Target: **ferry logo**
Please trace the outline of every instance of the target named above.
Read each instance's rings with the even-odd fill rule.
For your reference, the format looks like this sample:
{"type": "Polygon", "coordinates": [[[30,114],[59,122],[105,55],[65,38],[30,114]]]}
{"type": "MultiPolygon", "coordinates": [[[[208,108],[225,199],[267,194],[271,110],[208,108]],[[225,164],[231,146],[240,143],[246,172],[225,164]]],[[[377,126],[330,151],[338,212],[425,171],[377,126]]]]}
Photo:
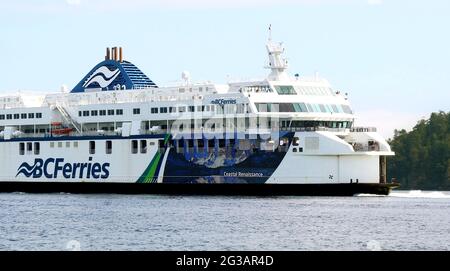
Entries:
{"type": "Polygon", "coordinates": [[[88,88],[91,84],[96,83],[102,88],[108,87],[111,83],[111,82],[115,80],[120,73],[120,72],[119,68],[113,71],[109,70],[106,66],[102,66],[92,73],[92,74],[86,81],[83,86],[83,88],[88,88]]]}
{"type": "Polygon", "coordinates": [[[216,99],[211,101],[211,104],[223,105],[230,104],[235,104],[237,103],[236,99],[216,99]]]}
{"type": "Polygon", "coordinates": [[[66,179],[100,179],[107,179],[109,176],[109,171],[110,163],[92,163],[92,157],[89,157],[89,162],[85,163],[64,163],[64,158],[49,158],[44,161],[43,159],[36,158],[33,165],[28,164],[27,162],[23,162],[19,167],[17,171],[16,177],[22,174],[24,176],[28,178],[40,178],[43,176],[49,179],[55,179],[61,176],[66,179]]]}
{"type": "Polygon", "coordinates": [[[34,171],[37,166],[39,166],[37,162],[35,160],[35,164],[31,166],[26,162],[23,163],[19,166],[17,176],[16,174],[16,178],[19,174],[23,174],[26,177],[28,178],[32,176],[34,171]]]}

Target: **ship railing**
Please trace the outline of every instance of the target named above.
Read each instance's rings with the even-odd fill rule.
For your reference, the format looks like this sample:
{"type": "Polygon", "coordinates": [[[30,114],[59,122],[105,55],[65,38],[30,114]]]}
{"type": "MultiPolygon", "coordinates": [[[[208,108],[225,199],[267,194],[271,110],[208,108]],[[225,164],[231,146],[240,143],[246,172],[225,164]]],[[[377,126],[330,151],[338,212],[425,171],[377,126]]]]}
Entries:
{"type": "Polygon", "coordinates": [[[131,92],[108,92],[110,91],[94,92],[98,95],[92,95],[92,93],[75,93],[51,95],[47,96],[45,102],[49,105],[55,105],[58,103],[63,103],[70,107],[76,107],[82,105],[105,104],[130,103],[137,102],[149,102],[172,101],[180,102],[196,100],[203,100],[203,95],[196,93],[150,93],[148,89],[144,89],[142,90],[138,90],[131,92]]]}
{"type": "Polygon", "coordinates": [[[354,127],[350,129],[350,132],[353,133],[370,132],[377,132],[377,128],[375,127],[354,127]]]}
{"type": "Polygon", "coordinates": [[[315,132],[322,131],[338,133],[346,133],[350,132],[350,129],[348,128],[338,128],[320,127],[282,127],[278,129],[282,131],[302,132],[315,132]]]}

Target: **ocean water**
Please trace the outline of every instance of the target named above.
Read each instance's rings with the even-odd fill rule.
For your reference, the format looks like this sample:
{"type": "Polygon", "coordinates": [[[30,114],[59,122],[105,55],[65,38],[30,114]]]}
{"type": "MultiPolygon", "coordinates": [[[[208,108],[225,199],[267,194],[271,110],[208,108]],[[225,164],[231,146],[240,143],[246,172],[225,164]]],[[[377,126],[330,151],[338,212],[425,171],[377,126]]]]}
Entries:
{"type": "Polygon", "coordinates": [[[450,250],[450,192],[397,191],[388,196],[361,195],[354,197],[247,197],[128,195],[25,194],[21,193],[0,194],[0,250],[359,250],[450,250]]]}

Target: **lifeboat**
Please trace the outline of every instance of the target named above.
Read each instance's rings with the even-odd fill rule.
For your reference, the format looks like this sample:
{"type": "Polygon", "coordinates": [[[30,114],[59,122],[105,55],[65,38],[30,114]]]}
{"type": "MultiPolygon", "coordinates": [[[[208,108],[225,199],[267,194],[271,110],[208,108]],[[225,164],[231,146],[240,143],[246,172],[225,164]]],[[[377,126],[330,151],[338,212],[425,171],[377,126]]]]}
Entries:
{"type": "Polygon", "coordinates": [[[61,122],[52,122],[51,124],[52,128],[51,131],[52,135],[69,135],[73,130],[73,128],[65,127],[63,127],[61,122]]]}

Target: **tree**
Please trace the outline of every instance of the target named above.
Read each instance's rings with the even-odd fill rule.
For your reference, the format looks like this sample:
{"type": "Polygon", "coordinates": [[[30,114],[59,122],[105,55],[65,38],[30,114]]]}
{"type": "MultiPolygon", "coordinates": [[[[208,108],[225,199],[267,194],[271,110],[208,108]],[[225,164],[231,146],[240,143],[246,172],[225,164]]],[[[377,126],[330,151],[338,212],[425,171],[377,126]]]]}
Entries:
{"type": "Polygon", "coordinates": [[[402,184],[402,188],[410,189],[441,190],[446,190],[450,189],[450,112],[446,113],[441,111],[436,113],[432,113],[428,120],[420,120],[414,127],[411,132],[401,131],[395,130],[393,139],[389,140],[393,151],[396,152],[395,157],[388,159],[388,178],[395,178],[402,184]]]}

